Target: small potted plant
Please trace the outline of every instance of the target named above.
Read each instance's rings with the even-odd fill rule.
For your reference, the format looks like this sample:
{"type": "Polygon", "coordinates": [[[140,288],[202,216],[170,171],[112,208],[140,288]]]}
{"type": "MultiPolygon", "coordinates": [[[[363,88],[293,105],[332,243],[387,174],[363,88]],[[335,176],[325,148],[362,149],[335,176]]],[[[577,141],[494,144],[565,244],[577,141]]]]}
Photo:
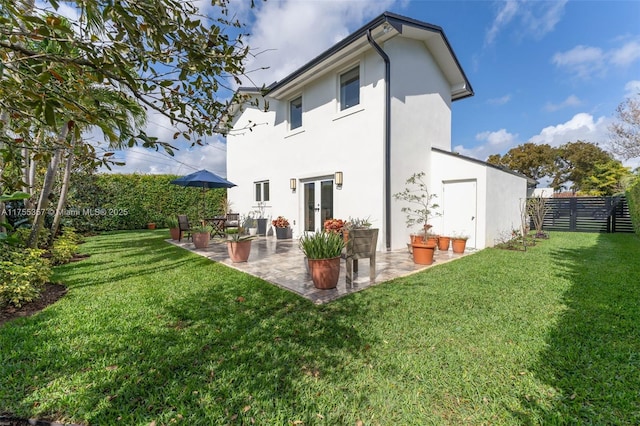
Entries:
{"type": "Polygon", "coordinates": [[[286,239],[290,238],[289,235],[290,228],[289,226],[289,222],[284,216],[279,216],[271,222],[275,229],[277,239],[286,239]]]}
{"type": "Polygon", "coordinates": [[[199,249],[203,249],[208,247],[210,236],[211,231],[213,229],[211,225],[201,225],[195,226],[192,230],[192,236],[195,248],[199,249]]]}
{"type": "Polygon", "coordinates": [[[339,279],[341,254],[344,247],[344,241],[341,235],[334,232],[317,232],[313,233],[306,233],[300,238],[299,242],[300,248],[306,256],[309,268],[309,272],[315,287],[319,289],[331,289],[336,287],[339,279]]]}
{"type": "Polygon", "coordinates": [[[227,246],[229,257],[233,263],[247,262],[251,251],[251,241],[256,237],[249,235],[245,235],[243,226],[236,228],[230,228],[226,231],[227,237],[227,246]]]}
{"type": "Polygon", "coordinates": [[[396,200],[403,201],[409,204],[402,207],[401,211],[406,214],[406,223],[409,228],[418,225],[422,225],[422,239],[418,238],[412,238],[411,247],[415,264],[429,264],[433,263],[434,250],[437,244],[437,238],[428,232],[432,226],[428,223],[431,216],[440,214],[434,210],[440,207],[433,200],[438,197],[434,194],[430,193],[424,180],[425,176],[425,172],[418,172],[409,177],[406,181],[406,187],[403,191],[392,195],[396,200]]]}
{"type": "Polygon", "coordinates": [[[256,236],[258,232],[258,228],[257,221],[253,216],[254,212],[250,212],[247,216],[244,222],[244,228],[246,228],[249,235],[252,236],[256,236]]]}
{"type": "Polygon", "coordinates": [[[179,223],[177,217],[173,216],[171,216],[166,219],[166,223],[169,229],[172,241],[173,240],[179,240],[180,238],[180,234],[179,223]]]}
{"type": "Polygon", "coordinates": [[[454,234],[451,238],[452,251],[459,254],[464,252],[466,248],[466,243],[469,238],[469,236],[465,234],[454,234]]]}

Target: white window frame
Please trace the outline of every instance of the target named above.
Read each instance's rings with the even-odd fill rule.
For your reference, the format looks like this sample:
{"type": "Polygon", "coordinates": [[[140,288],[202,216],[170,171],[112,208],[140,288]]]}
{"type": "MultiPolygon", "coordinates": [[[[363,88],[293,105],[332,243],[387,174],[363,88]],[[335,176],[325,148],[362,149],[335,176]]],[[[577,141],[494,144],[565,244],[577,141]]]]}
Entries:
{"type": "Polygon", "coordinates": [[[269,180],[263,180],[259,181],[254,181],[254,201],[259,202],[266,202],[270,201],[270,185],[269,180]],[[266,193],[266,198],[265,195],[265,183],[267,188],[266,193]],[[260,189],[258,194],[258,185],[260,189]]]}
{"type": "Polygon", "coordinates": [[[362,83],[362,70],[359,63],[349,67],[338,74],[337,78],[338,94],[338,113],[343,113],[347,111],[350,111],[354,108],[360,107],[362,104],[362,95],[361,91],[362,83]],[[358,103],[353,105],[343,107],[344,103],[342,91],[343,86],[342,81],[343,76],[355,70],[357,70],[358,74],[358,103]]]}
{"type": "Polygon", "coordinates": [[[289,123],[289,131],[296,131],[302,129],[303,125],[303,98],[302,94],[301,94],[290,100],[288,104],[289,108],[288,107],[289,123]],[[292,109],[293,103],[299,100],[300,102],[300,124],[297,126],[293,128],[292,109]]]}

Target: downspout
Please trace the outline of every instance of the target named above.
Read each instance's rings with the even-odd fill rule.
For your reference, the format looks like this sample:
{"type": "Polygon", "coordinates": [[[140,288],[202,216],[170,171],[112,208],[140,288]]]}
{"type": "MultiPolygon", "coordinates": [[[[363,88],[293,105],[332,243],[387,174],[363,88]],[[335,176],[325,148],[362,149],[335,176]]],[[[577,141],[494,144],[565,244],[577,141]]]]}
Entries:
{"type": "Polygon", "coordinates": [[[391,149],[391,102],[390,79],[390,61],[389,57],[377,43],[373,39],[371,33],[371,29],[367,29],[367,39],[370,44],[377,52],[385,62],[385,103],[384,134],[385,156],[384,168],[385,190],[385,233],[386,247],[387,251],[391,251],[391,178],[390,173],[391,163],[390,159],[391,149]]]}

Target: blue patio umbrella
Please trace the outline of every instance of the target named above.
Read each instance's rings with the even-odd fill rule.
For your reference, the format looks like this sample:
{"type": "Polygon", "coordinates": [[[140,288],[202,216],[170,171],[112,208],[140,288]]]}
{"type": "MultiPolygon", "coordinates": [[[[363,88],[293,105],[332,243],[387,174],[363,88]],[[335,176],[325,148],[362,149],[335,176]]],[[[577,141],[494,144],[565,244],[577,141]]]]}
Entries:
{"type": "Polygon", "coordinates": [[[176,179],[169,183],[187,187],[195,187],[202,188],[203,194],[203,215],[206,210],[205,199],[205,190],[209,188],[230,188],[236,186],[235,184],[207,170],[204,169],[176,179]]]}

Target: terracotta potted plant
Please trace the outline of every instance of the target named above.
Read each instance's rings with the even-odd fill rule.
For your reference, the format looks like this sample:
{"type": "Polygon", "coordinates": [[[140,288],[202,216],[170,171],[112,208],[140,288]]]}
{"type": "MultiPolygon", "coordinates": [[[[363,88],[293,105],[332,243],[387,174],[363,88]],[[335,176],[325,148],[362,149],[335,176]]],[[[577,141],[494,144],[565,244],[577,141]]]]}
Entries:
{"type": "Polygon", "coordinates": [[[451,239],[449,236],[445,236],[439,235],[438,238],[438,249],[441,251],[448,251],[450,245],[451,239]]]}
{"type": "Polygon", "coordinates": [[[147,228],[151,230],[155,230],[156,226],[156,224],[152,222],[151,222],[147,224],[147,228]]]}
{"type": "Polygon", "coordinates": [[[211,232],[213,228],[209,225],[200,225],[193,228],[192,233],[192,237],[194,244],[195,248],[199,249],[203,249],[208,247],[211,232]]]}
{"type": "Polygon", "coordinates": [[[177,218],[173,216],[166,218],[167,227],[168,226],[169,227],[170,235],[172,240],[179,240],[180,238],[180,234],[179,223],[177,218]]]}
{"type": "Polygon", "coordinates": [[[415,263],[430,265],[433,261],[433,256],[437,241],[435,235],[428,233],[432,226],[428,223],[431,216],[435,216],[440,214],[434,210],[440,207],[433,200],[438,196],[430,193],[424,180],[425,176],[424,172],[415,173],[406,180],[406,187],[403,191],[392,195],[396,200],[403,201],[407,204],[401,208],[401,211],[406,214],[406,225],[410,228],[416,225],[421,225],[422,229],[422,239],[414,237],[411,242],[411,249],[415,263]]]}
{"type": "Polygon", "coordinates": [[[469,237],[468,235],[460,234],[456,234],[451,237],[451,241],[452,249],[453,253],[458,253],[456,254],[464,253],[464,252],[466,248],[466,243],[469,237]]]}
{"type": "Polygon", "coordinates": [[[313,233],[305,233],[300,239],[299,243],[301,248],[307,259],[310,274],[315,287],[319,289],[331,289],[336,287],[339,279],[341,254],[344,247],[344,242],[343,238],[340,234],[332,232],[317,232],[313,233]]]}
{"type": "Polygon", "coordinates": [[[290,238],[289,233],[290,229],[288,220],[284,216],[279,216],[271,222],[275,229],[277,239],[286,239],[290,238]]]}
{"type": "Polygon", "coordinates": [[[229,257],[233,263],[247,262],[251,251],[251,242],[256,237],[244,234],[244,228],[239,227],[237,228],[231,228],[226,231],[227,235],[227,246],[229,257]]]}

